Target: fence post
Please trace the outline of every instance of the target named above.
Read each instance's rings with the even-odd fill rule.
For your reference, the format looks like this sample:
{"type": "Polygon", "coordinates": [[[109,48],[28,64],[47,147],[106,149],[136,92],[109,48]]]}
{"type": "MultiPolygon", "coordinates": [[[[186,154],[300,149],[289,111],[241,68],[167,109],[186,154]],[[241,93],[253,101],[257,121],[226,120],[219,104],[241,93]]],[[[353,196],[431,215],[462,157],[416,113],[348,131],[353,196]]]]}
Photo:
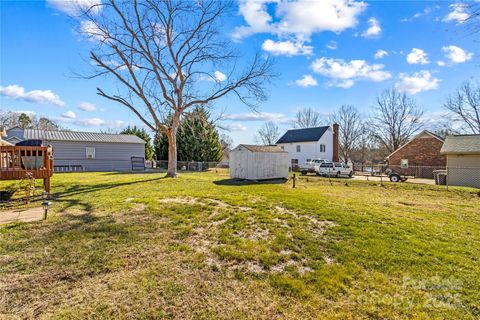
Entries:
{"type": "Polygon", "coordinates": [[[293,176],[293,180],[292,178],[293,184],[293,188],[297,187],[296,186],[296,175],[294,172],[293,176]]]}

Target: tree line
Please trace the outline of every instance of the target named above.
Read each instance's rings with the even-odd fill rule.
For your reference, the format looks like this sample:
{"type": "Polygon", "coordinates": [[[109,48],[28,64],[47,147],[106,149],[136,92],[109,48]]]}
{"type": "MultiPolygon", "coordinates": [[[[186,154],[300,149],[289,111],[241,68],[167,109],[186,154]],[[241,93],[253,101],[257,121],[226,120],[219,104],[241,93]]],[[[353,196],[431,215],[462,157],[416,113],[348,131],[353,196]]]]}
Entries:
{"type": "MultiPolygon", "coordinates": [[[[293,121],[293,127],[298,128],[308,128],[337,123],[340,127],[339,141],[340,157],[343,161],[363,162],[381,162],[389,154],[407,142],[427,124],[423,110],[412,97],[393,89],[387,89],[376,96],[375,103],[372,107],[372,112],[367,115],[361,114],[354,105],[342,105],[330,117],[324,117],[316,110],[312,108],[305,108],[298,111],[293,121]]],[[[443,137],[449,134],[480,134],[480,84],[472,81],[466,81],[457,90],[446,98],[443,107],[446,112],[433,126],[432,132],[443,137]]],[[[279,126],[272,122],[267,122],[257,132],[256,141],[263,144],[275,144],[280,137],[279,126]]]]}

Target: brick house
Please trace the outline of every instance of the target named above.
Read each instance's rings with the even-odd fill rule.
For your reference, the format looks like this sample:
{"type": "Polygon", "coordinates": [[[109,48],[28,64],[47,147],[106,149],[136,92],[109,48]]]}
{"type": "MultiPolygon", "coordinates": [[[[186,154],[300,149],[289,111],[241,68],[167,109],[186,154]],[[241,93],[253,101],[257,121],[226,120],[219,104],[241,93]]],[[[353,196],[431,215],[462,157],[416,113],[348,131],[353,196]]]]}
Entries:
{"type": "Polygon", "coordinates": [[[441,154],[440,151],[444,143],[444,139],[426,130],[424,130],[417,135],[407,143],[400,147],[389,155],[387,158],[390,168],[402,174],[426,178],[433,178],[433,170],[440,169],[445,169],[446,165],[446,156],[441,154]]]}

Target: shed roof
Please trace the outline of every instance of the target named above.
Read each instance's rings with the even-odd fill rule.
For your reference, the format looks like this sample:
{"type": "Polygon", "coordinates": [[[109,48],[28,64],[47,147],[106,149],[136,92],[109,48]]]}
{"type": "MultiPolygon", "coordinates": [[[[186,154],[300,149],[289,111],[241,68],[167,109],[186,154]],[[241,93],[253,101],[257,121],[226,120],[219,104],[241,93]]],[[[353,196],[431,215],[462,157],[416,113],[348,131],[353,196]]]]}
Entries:
{"type": "Polygon", "coordinates": [[[323,127],[318,127],[298,129],[292,129],[287,131],[276,143],[284,143],[303,142],[318,141],[323,135],[330,127],[328,125],[323,127]]]}
{"type": "Polygon", "coordinates": [[[440,152],[442,154],[480,154],[480,134],[475,135],[457,135],[447,136],[443,145],[440,152]]]}
{"type": "Polygon", "coordinates": [[[29,129],[23,129],[23,139],[59,141],[86,142],[116,143],[122,143],[145,144],[145,141],[135,135],[117,134],[98,133],[92,132],[86,132],[62,130],[51,130],[29,129]]]}
{"type": "Polygon", "coordinates": [[[240,146],[242,146],[252,152],[274,153],[287,153],[282,148],[278,146],[266,145],[252,145],[240,144],[240,146]]]}

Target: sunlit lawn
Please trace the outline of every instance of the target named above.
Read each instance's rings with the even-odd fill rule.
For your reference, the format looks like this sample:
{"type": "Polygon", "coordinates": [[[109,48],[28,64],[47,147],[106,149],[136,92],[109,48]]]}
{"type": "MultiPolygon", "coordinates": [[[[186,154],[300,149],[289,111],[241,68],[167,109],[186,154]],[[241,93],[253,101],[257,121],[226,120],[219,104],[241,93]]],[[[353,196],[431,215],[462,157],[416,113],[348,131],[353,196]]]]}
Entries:
{"type": "Polygon", "coordinates": [[[163,179],[161,174],[82,173],[56,174],[53,180],[54,206],[47,221],[0,226],[0,318],[93,318],[130,319],[134,318],[201,319],[311,319],[412,319],[472,319],[480,317],[480,198],[474,189],[455,189],[447,191],[444,187],[402,184],[379,184],[341,179],[331,181],[315,177],[302,177],[294,190],[290,182],[265,184],[232,183],[225,173],[182,173],[178,179],[163,179]]]}

